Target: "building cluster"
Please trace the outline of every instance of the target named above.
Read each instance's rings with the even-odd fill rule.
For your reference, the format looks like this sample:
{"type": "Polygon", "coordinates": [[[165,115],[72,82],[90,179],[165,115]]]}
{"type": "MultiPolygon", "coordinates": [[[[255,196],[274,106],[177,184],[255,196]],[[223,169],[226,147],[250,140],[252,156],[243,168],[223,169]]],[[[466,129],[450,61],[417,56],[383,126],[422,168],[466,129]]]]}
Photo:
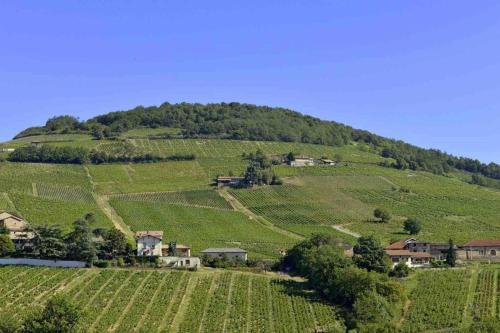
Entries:
{"type": "MultiPolygon", "coordinates": [[[[431,260],[445,260],[449,249],[449,243],[437,243],[421,241],[412,238],[393,243],[386,247],[385,251],[395,265],[399,263],[405,263],[411,267],[429,267],[431,264],[431,260]]],[[[457,259],[465,261],[477,261],[500,262],[500,240],[473,240],[461,246],[454,246],[457,255],[457,259]]]]}
{"type": "MultiPolygon", "coordinates": [[[[163,244],[163,231],[139,231],[136,233],[137,251],[137,256],[143,257],[152,256],[158,257],[165,266],[170,267],[199,268],[201,264],[200,258],[191,256],[191,248],[186,245],[178,244],[175,242],[170,242],[167,244],[163,244]]],[[[210,258],[224,258],[230,261],[236,260],[247,261],[247,251],[236,248],[210,248],[202,251],[201,254],[210,258]]]]}

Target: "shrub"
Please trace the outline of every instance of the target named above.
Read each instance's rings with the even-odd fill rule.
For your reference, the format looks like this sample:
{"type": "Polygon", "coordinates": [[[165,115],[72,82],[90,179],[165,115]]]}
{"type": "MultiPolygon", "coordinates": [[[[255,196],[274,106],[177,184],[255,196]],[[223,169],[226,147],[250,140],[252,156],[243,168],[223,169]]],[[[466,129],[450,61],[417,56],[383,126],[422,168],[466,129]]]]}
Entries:
{"type": "Polygon", "coordinates": [[[398,278],[402,278],[406,277],[410,274],[411,270],[410,267],[403,262],[399,263],[393,268],[389,274],[390,276],[398,278]]]}
{"type": "Polygon", "coordinates": [[[94,266],[101,268],[108,268],[110,265],[109,261],[105,260],[98,260],[94,262],[94,266]]]}

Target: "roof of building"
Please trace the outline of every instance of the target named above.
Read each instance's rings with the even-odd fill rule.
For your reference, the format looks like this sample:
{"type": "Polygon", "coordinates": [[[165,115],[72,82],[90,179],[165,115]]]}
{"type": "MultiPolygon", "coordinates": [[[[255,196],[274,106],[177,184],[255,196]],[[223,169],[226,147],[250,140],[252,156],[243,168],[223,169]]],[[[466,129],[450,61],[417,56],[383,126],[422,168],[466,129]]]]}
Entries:
{"type": "Polygon", "coordinates": [[[385,252],[390,256],[410,257],[419,258],[430,258],[431,256],[429,253],[425,252],[413,252],[406,250],[386,250],[385,252]]]}
{"type": "Polygon", "coordinates": [[[335,163],[335,161],[328,159],[321,159],[322,162],[329,163],[335,163]]]}
{"type": "Polygon", "coordinates": [[[408,243],[410,242],[414,242],[417,240],[415,239],[411,238],[409,239],[401,240],[397,242],[391,244],[384,249],[388,250],[403,250],[408,243]]]}
{"type": "Polygon", "coordinates": [[[200,252],[203,253],[247,253],[247,251],[242,249],[236,248],[209,248],[202,251],[200,252]]]}
{"type": "Polygon", "coordinates": [[[2,212],[1,214],[0,212],[0,221],[3,220],[7,219],[8,218],[13,218],[20,221],[22,220],[21,218],[6,212],[2,212]]]}
{"type": "Polygon", "coordinates": [[[498,240],[473,240],[464,245],[464,247],[479,247],[496,246],[500,246],[500,240],[496,239],[498,240]]]}
{"type": "Polygon", "coordinates": [[[136,237],[139,238],[150,236],[150,237],[154,237],[160,239],[164,238],[163,237],[163,231],[139,231],[137,232],[136,233],[136,237]]]}

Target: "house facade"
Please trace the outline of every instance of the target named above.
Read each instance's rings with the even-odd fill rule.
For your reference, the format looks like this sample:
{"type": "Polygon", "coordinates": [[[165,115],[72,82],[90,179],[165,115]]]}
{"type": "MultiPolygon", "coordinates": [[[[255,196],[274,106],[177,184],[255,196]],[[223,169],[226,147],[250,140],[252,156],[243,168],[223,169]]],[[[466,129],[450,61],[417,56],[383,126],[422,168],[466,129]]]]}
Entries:
{"type": "Polygon", "coordinates": [[[386,248],[385,252],[390,258],[394,266],[400,263],[405,263],[407,266],[416,268],[419,267],[426,267],[430,266],[430,261],[432,257],[429,253],[423,252],[414,252],[407,250],[387,250],[386,248]]]}
{"type": "Polygon", "coordinates": [[[461,247],[459,251],[457,251],[458,257],[463,260],[496,261],[500,261],[500,240],[472,240],[461,247]]]}
{"type": "Polygon", "coordinates": [[[409,239],[403,240],[393,243],[386,247],[386,250],[407,250],[413,253],[428,253],[433,258],[437,260],[443,260],[446,258],[446,254],[449,248],[449,243],[435,243],[423,241],[419,241],[413,237],[409,239]]]}
{"type": "Polygon", "coordinates": [[[139,231],[136,233],[137,249],[137,256],[162,256],[162,247],[163,231],[139,231]]]}
{"type": "Polygon", "coordinates": [[[17,250],[25,249],[32,246],[32,241],[35,237],[35,233],[29,230],[29,226],[27,222],[21,218],[12,214],[5,212],[0,213],[0,226],[8,231],[10,239],[12,240],[17,250]]]}
{"type": "Polygon", "coordinates": [[[202,254],[210,258],[226,258],[229,260],[238,260],[247,261],[248,258],[247,251],[237,248],[210,248],[205,250],[201,251],[202,254]]]}

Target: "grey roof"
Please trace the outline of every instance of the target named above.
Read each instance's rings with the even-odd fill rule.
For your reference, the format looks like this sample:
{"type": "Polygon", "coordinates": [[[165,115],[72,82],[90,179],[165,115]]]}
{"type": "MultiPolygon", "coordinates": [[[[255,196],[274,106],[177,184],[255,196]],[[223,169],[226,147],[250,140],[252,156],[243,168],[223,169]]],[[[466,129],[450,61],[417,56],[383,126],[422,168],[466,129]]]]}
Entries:
{"type": "Polygon", "coordinates": [[[202,251],[200,252],[202,253],[248,253],[245,250],[237,248],[209,248],[202,251]]]}

